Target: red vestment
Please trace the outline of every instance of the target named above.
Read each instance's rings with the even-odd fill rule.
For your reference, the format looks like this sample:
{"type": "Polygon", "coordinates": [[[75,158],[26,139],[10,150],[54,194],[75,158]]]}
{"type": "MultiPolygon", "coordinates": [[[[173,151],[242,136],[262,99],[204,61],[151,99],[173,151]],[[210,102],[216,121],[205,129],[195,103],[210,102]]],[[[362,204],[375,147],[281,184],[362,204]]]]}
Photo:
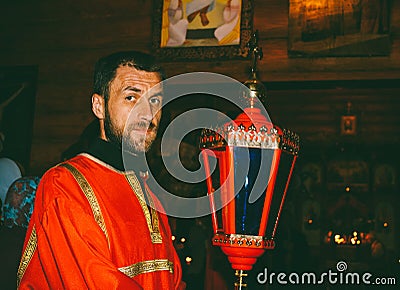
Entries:
{"type": "Polygon", "coordinates": [[[66,162],[74,167],[57,166],[49,170],[43,177],[37,191],[34,210],[25,240],[23,255],[18,272],[19,289],[178,289],[182,288],[180,262],[172,243],[170,230],[166,216],[148,207],[144,201],[144,193],[152,203],[158,203],[157,199],[150,193],[141,188],[138,178],[133,172],[122,172],[88,154],[81,154],[66,162]],[[71,172],[77,169],[83,176],[77,178],[71,172]],[[82,181],[86,177],[87,183],[82,181]]]}

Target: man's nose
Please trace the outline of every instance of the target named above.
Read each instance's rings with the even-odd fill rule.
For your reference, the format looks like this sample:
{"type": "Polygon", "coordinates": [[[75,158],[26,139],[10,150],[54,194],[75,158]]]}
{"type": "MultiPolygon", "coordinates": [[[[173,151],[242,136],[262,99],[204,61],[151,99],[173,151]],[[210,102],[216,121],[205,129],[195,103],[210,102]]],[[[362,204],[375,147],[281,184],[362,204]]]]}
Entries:
{"type": "Polygon", "coordinates": [[[138,106],[138,115],[140,119],[140,120],[149,122],[153,119],[154,115],[154,114],[152,111],[151,105],[150,104],[147,98],[143,97],[141,97],[136,105],[138,106]]]}

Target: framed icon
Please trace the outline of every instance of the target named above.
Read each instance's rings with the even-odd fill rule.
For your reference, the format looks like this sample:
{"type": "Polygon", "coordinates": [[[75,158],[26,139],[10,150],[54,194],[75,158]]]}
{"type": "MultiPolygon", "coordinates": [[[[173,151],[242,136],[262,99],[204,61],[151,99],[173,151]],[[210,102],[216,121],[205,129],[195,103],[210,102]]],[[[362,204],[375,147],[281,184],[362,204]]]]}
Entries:
{"type": "Polygon", "coordinates": [[[357,131],[357,119],[355,115],[351,115],[353,116],[342,116],[341,119],[341,127],[340,129],[341,135],[356,135],[357,131]]]}
{"type": "Polygon", "coordinates": [[[248,53],[247,44],[252,36],[253,10],[252,1],[248,0],[164,0],[155,2],[154,20],[153,47],[154,52],[160,59],[175,60],[200,60],[222,58],[230,59],[247,57],[248,53]]]}

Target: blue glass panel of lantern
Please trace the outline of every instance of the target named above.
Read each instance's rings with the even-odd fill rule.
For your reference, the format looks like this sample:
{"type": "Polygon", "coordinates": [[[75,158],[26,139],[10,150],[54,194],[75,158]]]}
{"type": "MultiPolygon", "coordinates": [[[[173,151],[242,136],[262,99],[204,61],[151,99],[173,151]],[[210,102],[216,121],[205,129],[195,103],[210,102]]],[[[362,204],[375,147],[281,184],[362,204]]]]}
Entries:
{"type": "Polygon", "coordinates": [[[273,150],[269,150],[256,148],[236,147],[234,149],[235,181],[235,191],[237,194],[235,197],[236,233],[250,235],[258,235],[265,197],[265,192],[268,182],[273,150]],[[247,162],[248,166],[243,166],[247,162]]]}

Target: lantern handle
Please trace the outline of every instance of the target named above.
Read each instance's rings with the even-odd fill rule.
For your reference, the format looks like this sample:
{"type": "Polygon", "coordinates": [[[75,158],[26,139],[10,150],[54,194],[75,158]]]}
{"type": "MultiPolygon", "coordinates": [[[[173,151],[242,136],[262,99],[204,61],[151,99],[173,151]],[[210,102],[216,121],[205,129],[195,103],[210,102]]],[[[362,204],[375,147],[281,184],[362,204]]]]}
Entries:
{"type": "Polygon", "coordinates": [[[247,44],[247,46],[252,56],[252,60],[251,73],[253,78],[256,78],[257,74],[257,60],[261,60],[263,58],[263,54],[262,47],[259,47],[258,42],[258,30],[256,30],[252,35],[252,36],[247,44]]]}

